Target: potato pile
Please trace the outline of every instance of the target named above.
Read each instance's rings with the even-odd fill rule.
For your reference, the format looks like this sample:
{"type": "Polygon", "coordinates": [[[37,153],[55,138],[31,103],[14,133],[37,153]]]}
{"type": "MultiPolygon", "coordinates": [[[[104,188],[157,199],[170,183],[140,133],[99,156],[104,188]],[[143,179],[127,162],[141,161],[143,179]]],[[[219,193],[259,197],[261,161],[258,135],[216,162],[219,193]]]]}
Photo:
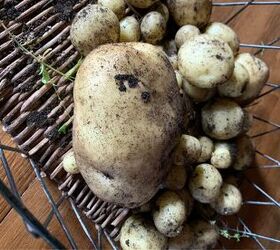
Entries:
{"type": "Polygon", "coordinates": [[[234,174],[244,170],[254,162],[255,147],[247,134],[252,124],[252,117],[245,107],[257,98],[269,76],[269,69],[264,61],[248,53],[240,53],[238,36],[233,29],[223,23],[215,22],[210,23],[212,4],[211,0],[168,0],[164,1],[148,0],[98,0],[98,4],[90,4],[80,11],[73,21],[71,29],[71,39],[73,44],[85,58],[76,76],[74,91],[74,107],[73,152],[69,152],[65,157],[63,164],[64,170],[75,175],[78,169],[93,192],[103,200],[119,205],[131,208],[132,215],[124,222],[120,234],[120,244],[123,249],[205,249],[214,247],[219,236],[218,226],[212,221],[219,215],[227,216],[238,212],[242,204],[242,195],[234,179],[234,174]]]}

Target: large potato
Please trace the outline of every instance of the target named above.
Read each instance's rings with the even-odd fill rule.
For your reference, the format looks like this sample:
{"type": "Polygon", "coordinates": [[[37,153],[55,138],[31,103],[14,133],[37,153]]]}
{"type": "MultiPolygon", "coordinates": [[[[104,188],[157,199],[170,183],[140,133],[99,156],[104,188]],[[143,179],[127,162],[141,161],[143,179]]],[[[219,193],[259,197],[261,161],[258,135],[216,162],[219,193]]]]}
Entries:
{"type": "Polygon", "coordinates": [[[215,99],[217,100],[211,101],[202,108],[201,117],[203,131],[208,135],[213,138],[220,140],[225,140],[230,139],[239,135],[243,131],[243,127],[245,120],[244,112],[240,106],[234,102],[230,100],[226,99],[215,99]]]}
{"type": "Polygon", "coordinates": [[[242,104],[246,104],[254,100],[259,94],[268,78],[269,78],[269,69],[265,62],[258,58],[248,53],[242,53],[237,56],[236,61],[236,62],[241,64],[248,71],[249,75],[249,81],[245,89],[240,97],[236,98],[236,101],[242,104]]]}
{"type": "Polygon", "coordinates": [[[213,88],[220,84],[225,82],[230,79],[234,69],[234,58],[233,53],[229,45],[222,40],[218,38],[204,34],[195,36],[184,43],[179,50],[178,55],[178,62],[179,70],[189,83],[197,87],[202,88],[213,88]]]}
{"type": "Polygon", "coordinates": [[[115,15],[113,11],[108,8],[95,4],[89,4],[84,8],[80,11],[76,15],[71,26],[70,33],[71,40],[73,45],[84,55],[89,54],[93,49],[102,44],[118,42],[120,33],[119,21],[117,16],[115,15]]]}
{"type": "Polygon", "coordinates": [[[152,45],[141,43],[102,45],[87,56],[78,71],[74,87],[74,111],[73,146],[77,163],[85,180],[93,192],[101,199],[127,207],[137,207],[151,199],[159,188],[161,182],[168,169],[169,160],[176,143],[176,139],[180,134],[184,116],[184,103],[178,88],[174,71],[168,60],[161,51],[152,45]]]}
{"type": "Polygon", "coordinates": [[[123,250],[145,250],[149,249],[158,250],[163,250],[167,248],[167,239],[160,233],[156,229],[149,220],[145,219],[139,215],[133,215],[126,220],[121,229],[120,236],[120,243],[123,250]]]}
{"type": "Polygon", "coordinates": [[[200,27],[201,27],[205,26],[208,22],[210,18],[212,7],[212,1],[210,0],[167,0],[167,2],[169,10],[175,21],[179,26],[182,26],[188,24],[194,25],[200,27]]]}

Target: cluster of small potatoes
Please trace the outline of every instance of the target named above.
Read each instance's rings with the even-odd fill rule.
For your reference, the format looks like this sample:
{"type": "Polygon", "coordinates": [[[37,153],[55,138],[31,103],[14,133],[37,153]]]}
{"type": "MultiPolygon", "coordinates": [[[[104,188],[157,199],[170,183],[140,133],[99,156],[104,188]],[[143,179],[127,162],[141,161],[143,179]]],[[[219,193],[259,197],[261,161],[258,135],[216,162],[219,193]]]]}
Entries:
{"type": "MultiPolygon", "coordinates": [[[[98,4],[89,5],[79,12],[73,22],[71,29],[71,39],[73,44],[84,56],[98,46],[105,43],[128,42],[136,42],[141,41],[156,45],[165,52],[176,73],[177,82],[182,94],[188,96],[195,111],[193,126],[188,123],[177,147],[174,152],[172,165],[161,190],[150,202],[135,210],[133,215],[126,220],[121,230],[120,237],[120,243],[123,249],[205,249],[215,245],[218,238],[218,227],[208,222],[208,214],[232,215],[238,212],[242,203],[242,197],[237,185],[224,175],[226,169],[241,171],[251,165],[254,160],[254,147],[250,139],[246,134],[252,124],[252,117],[243,107],[256,99],[268,78],[269,74],[269,69],[263,61],[248,53],[239,53],[239,41],[235,32],[227,25],[217,22],[209,23],[212,5],[211,0],[166,0],[164,4],[156,0],[98,0],[98,4]],[[166,39],[169,27],[170,19],[179,27],[174,38],[166,39]],[[143,17],[138,17],[139,12],[143,17]]],[[[69,152],[62,163],[66,171],[73,174],[78,172],[75,165],[73,153],[69,152]]]]}

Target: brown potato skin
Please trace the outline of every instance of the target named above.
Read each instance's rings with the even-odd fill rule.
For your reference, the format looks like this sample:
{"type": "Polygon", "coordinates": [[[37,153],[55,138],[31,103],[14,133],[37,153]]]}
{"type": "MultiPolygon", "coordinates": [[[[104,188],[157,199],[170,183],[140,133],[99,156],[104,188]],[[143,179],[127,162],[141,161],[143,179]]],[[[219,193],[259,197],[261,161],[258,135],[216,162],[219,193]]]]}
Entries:
{"type": "Polygon", "coordinates": [[[74,111],[73,146],[77,163],[85,180],[93,192],[103,200],[123,206],[132,208],[142,205],[152,198],[157,191],[168,169],[170,155],[176,144],[176,139],[180,134],[184,115],[184,102],[180,94],[173,68],[163,53],[152,45],[140,43],[117,44],[103,45],[91,52],[85,59],[78,71],[74,87],[74,111]],[[127,81],[124,85],[117,79],[121,74],[127,74],[138,81],[132,81],[130,87],[127,81]]]}

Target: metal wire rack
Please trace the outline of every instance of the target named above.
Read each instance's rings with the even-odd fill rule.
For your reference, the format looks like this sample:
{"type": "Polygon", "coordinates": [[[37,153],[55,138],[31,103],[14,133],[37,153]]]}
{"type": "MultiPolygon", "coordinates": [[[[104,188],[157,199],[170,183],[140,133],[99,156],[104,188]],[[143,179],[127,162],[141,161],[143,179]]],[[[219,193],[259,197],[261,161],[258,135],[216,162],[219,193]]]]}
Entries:
{"type": "MultiPolygon", "coordinates": [[[[128,209],[118,207],[99,200],[89,189],[81,177],[72,176],[64,172],[61,165],[62,156],[71,148],[71,127],[73,107],[72,98],[73,81],[49,71],[53,85],[43,85],[39,76],[34,73],[40,65],[36,58],[41,56],[49,64],[64,72],[70,69],[80,57],[71,44],[69,37],[69,24],[73,14],[90,2],[89,0],[67,1],[65,5],[59,6],[60,1],[48,0],[38,0],[6,1],[0,0],[0,117],[4,130],[8,132],[18,146],[17,148],[0,143],[0,159],[5,172],[6,178],[0,179],[0,193],[22,218],[27,230],[36,237],[41,237],[53,248],[61,249],[65,247],[65,243],[61,242],[47,230],[50,222],[54,217],[58,221],[72,249],[79,248],[58,208],[65,202],[69,202],[82,229],[94,249],[101,249],[102,241],[106,240],[114,250],[119,248],[116,242],[121,224],[129,213],[128,209]],[[43,224],[25,207],[6,156],[7,152],[15,154],[20,154],[28,159],[37,179],[51,206],[46,220],[43,224]],[[46,175],[58,184],[61,195],[59,199],[55,200],[51,193],[45,180],[46,175]],[[85,221],[83,214],[87,216],[96,227],[96,233],[92,232],[85,221]],[[11,16],[1,16],[4,12],[4,2],[9,4],[11,11],[11,16]],[[64,133],[55,133],[59,127],[65,124],[69,125],[69,130],[64,133]],[[32,51],[32,56],[15,42],[16,40],[32,51]],[[39,125],[34,123],[34,119],[41,121],[39,125]]],[[[255,175],[251,173],[257,170],[270,171],[279,171],[280,165],[280,149],[276,156],[267,154],[262,150],[256,148],[256,154],[259,159],[258,163],[246,170],[242,184],[244,190],[250,188],[260,194],[264,199],[256,200],[246,196],[243,205],[256,207],[280,209],[280,197],[272,197],[255,179],[255,175]]],[[[219,218],[218,222],[221,232],[237,232],[239,236],[249,238],[258,248],[265,249],[265,241],[274,243],[276,249],[280,247],[280,235],[274,236],[257,233],[251,229],[242,215],[238,215],[231,221],[227,221],[223,218],[219,218]]],[[[213,9],[230,7],[235,8],[233,14],[222,21],[227,24],[236,20],[241,13],[251,6],[272,5],[279,9],[280,19],[280,1],[257,1],[251,0],[247,2],[227,2],[213,1],[213,9]]],[[[258,114],[254,114],[255,128],[255,134],[250,135],[253,140],[261,140],[265,136],[277,136],[280,128],[280,123],[271,121],[258,114]]],[[[278,37],[271,41],[264,44],[254,44],[240,43],[241,49],[253,49],[256,56],[268,50],[272,50],[280,55],[280,32],[278,37]]],[[[259,101],[264,99],[273,94],[279,98],[280,83],[267,83],[265,89],[248,109],[258,110],[259,101]]],[[[225,248],[225,242],[220,240],[218,248],[225,248]]],[[[280,220],[280,213],[276,220],[280,220]]]]}

